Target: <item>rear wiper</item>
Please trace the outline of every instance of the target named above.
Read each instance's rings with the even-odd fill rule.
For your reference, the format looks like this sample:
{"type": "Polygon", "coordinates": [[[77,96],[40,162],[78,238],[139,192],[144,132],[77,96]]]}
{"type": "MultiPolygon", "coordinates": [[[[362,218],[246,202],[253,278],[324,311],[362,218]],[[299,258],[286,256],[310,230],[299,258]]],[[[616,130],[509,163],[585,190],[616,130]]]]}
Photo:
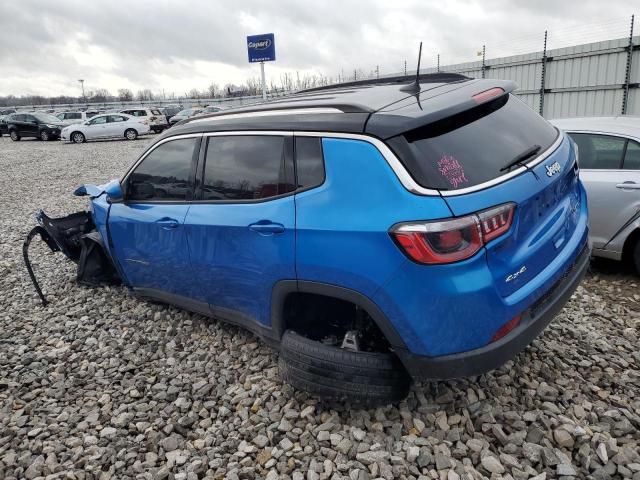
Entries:
{"type": "Polygon", "coordinates": [[[542,148],[540,145],[534,145],[517,156],[512,160],[500,169],[501,172],[507,170],[516,165],[520,164],[526,160],[537,154],[542,148]]]}

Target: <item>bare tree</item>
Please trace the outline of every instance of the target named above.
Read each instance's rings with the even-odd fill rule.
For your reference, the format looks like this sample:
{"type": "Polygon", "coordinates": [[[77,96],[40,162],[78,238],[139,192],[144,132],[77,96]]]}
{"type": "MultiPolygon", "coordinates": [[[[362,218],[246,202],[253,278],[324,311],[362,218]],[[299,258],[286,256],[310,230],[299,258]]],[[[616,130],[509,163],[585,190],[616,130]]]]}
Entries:
{"type": "Polygon", "coordinates": [[[132,101],[134,97],[133,92],[129,89],[124,88],[126,89],[119,89],[118,92],[118,96],[119,100],[124,102],[127,101],[132,101]]]}
{"type": "Polygon", "coordinates": [[[213,82],[207,87],[208,93],[210,98],[214,98],[217,96],[219,88],[217,83],[213,82]]]}

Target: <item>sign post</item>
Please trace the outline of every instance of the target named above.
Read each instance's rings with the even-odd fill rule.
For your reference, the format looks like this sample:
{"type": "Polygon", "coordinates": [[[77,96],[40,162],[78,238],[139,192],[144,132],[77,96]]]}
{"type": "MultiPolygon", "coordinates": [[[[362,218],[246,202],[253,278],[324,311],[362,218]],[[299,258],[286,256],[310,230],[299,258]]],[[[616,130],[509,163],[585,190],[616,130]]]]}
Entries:
{"type": "Polygon", "coordinates": [[[276,57],[275,52],[275,47],[274,34],[271,33],[266,34],[247,36],[247,41],[248,57],[249,63],[260,63],[263,100],[267,100],[266,89],[266,83],[264,62],[269,61],[275,61],[276,57]]]}

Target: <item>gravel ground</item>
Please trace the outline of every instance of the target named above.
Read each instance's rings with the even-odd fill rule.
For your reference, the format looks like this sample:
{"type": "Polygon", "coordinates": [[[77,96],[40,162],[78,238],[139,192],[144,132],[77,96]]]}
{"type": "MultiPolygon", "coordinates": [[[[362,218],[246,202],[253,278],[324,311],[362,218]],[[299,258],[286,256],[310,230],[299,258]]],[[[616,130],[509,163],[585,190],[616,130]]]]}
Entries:
{"type": "Polygon", "coordinates": [[[122,288],[87,289],[74,284],[75,267],[60,254],[52,255],[36,240],[32,247],[35,268],[51,305],[40,307],[21,260],[21,243],[33,223],[31,215],[40,206],[56,216],[85,208],[86,201],[70,195],[79,182],[107,180],[120,175],[150,140],[65,145],[57,142],[22,141],[16,144],[2,137],[0,149],[0,478],[93,479],[186,479],[209,478],[248,479],[383,479],[536,478],[579,477],[640,479],[640,350],[637,343],[640,326],[640,279],[616,265],[598,264],[554,323],[526,351],[500,369],[475,379],[417,385],[403,403],[373,410],[355,410],[347,404],[328,404],[292,389],[278,380],[276,355],[247,332],[200,316],[134,299],[122,288]]]}

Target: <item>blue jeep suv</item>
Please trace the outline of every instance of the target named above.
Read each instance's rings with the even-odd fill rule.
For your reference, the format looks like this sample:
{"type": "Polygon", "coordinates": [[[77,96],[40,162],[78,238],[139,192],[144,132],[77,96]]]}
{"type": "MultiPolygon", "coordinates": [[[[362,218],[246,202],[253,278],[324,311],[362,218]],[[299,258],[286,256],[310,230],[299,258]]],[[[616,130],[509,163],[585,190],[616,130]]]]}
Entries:
{"type": "Polygon", "coordinates": [[[500,366],[527,346],[557,314],[582,279],[589,260],[585,193],[578,176],[577,150],[571,141],[512,94],[514,82],[472,79],[454,74],[421,75],[415,92],[408,92],[406,78],[311,89],[282,100],[190,119],[169,130],[148,148],[121,179],[101,186],[84,185],[75,193],[91,197],[91,210],[57,220],[40,213],[38,231],[54,250],[61,250],[79,264],[78,279],[87,283],[120,279],[133,293],[243,326],[279,350],[281,376],[295,387],[329,397],[347,397],[358,402],[382,403],[405,398],[412,379],[441,379],[477,375],[500,366]]]}

